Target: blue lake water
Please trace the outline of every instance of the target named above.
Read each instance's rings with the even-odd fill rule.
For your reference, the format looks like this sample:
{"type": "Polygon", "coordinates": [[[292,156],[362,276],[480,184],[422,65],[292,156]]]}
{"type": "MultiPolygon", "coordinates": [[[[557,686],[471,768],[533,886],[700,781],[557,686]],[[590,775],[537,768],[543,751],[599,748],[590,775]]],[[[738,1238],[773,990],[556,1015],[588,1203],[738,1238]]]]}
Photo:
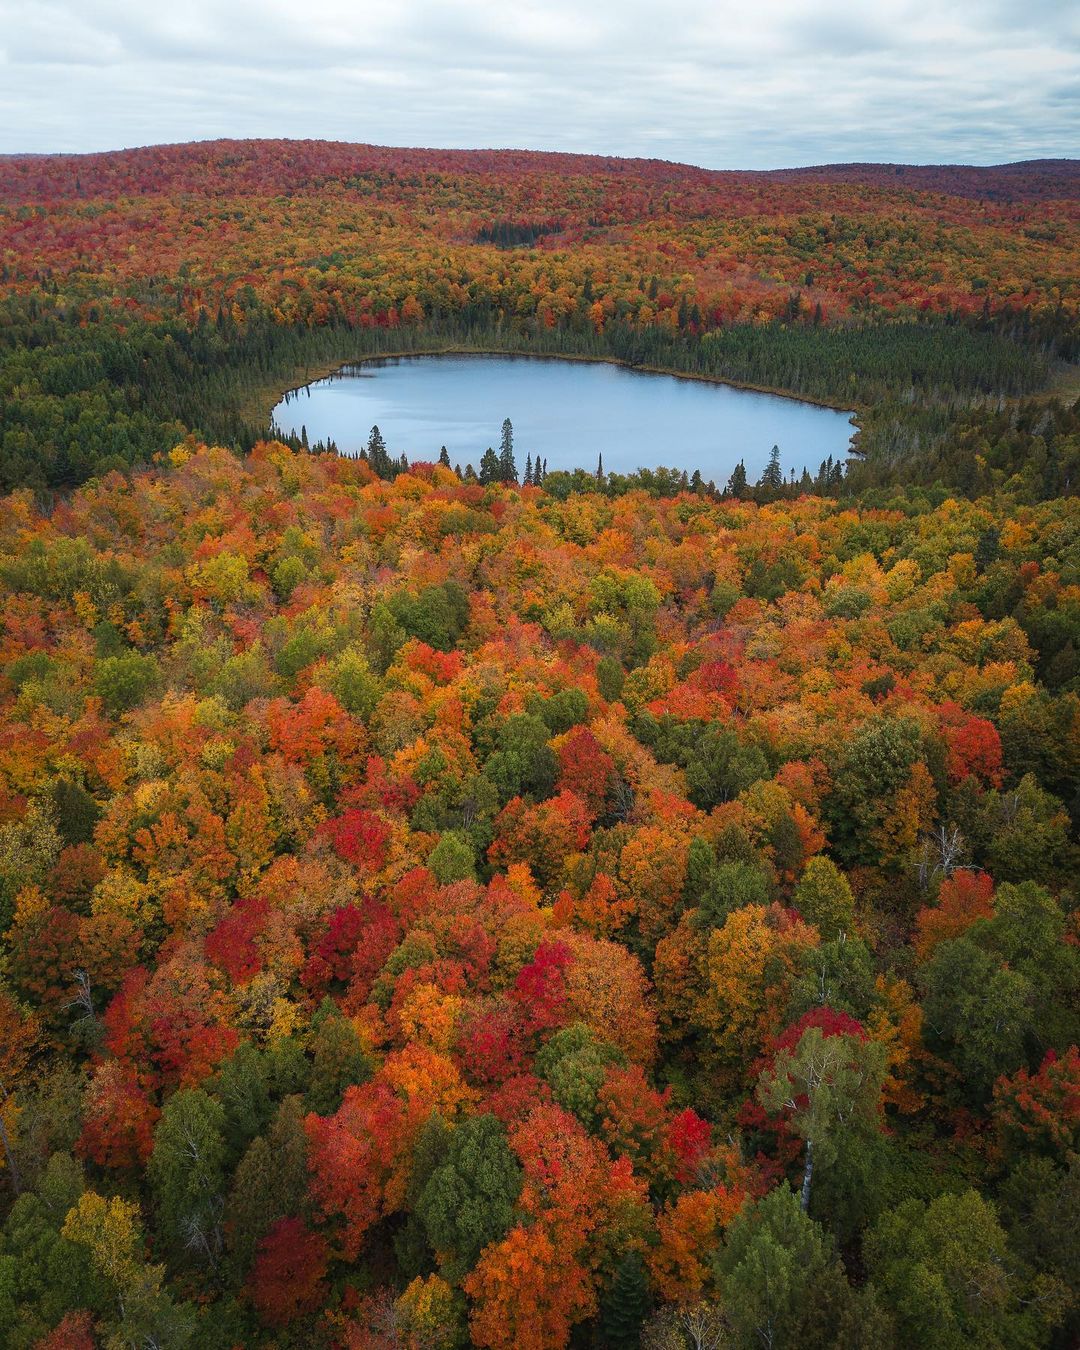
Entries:
{"type": "Polygon", "coordinates": [[[342,453],[355,453],[365,446],[372,426],[378,424],[393,457],[405,453],[411,461],[434,461],[445,444],[453,464],[477,468],[486,446],[498,447],[503,418],[512,419],[518,470],[523,472],[527,454],[547,461],[547,469],[595,468],[602,453],[604,470],[626,472],[663,465],[693,471],[723,487],[738,461],[744,460],[749,481],[757,481],[774,444],[779,445],[785,477],[806,467],[814,475],[825,458],[846,459],[854,429],[848,413],[731,386],[637,371],[609,364],[530,357],[483,355],[445,355],[380,359],[353,365],[288,395],[274,409],[271,422],[284,433],[306,431],[310,445],[333,440],[342,453]]]}

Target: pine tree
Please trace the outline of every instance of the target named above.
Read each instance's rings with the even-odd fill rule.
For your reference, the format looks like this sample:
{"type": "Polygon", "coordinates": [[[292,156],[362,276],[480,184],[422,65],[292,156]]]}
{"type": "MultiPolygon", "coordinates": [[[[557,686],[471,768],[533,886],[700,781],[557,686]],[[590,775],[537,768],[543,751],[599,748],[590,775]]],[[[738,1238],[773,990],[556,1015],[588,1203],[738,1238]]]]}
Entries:
{"type": "Polygon", "coordinates": [[[513,446],[513,427],[510,419],[506,418],[502,424],[500,448],[498,459],[498,480],[504,483],[516,483],[519,478],[514,457],[513,446]]]}
{"type": "Polygon", "coordinates": [[[532,459],[531,454],[527,454],[524,481],[524,485],[532,485],[533,479],[532,459]]]}
{"type": "Polygon", "coordinates": [[[450,457],[446,446],[444,444],[440,450],[438,461],[440,465],[447,468],[451,467],[450,457]]]}
{"type": "Polygon", "coordinates": [[[605,480],[601,453],[598,457],[598,463],[595,476],[597,484],[602,487],[605,480]]]}

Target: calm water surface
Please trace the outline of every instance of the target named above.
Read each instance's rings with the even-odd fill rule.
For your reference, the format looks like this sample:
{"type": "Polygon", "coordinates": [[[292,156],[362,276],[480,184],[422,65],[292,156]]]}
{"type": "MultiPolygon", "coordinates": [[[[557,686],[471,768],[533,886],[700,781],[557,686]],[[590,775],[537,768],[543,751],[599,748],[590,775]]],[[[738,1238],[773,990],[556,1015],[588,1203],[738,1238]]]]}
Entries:
{"type": "Polygon", "coordinates": [[[517,465],[523,471],[527,454],[547,460],[548,469],[594,468],[601,453],[605,470],[626,472],[663,465],[699,472],[723,487],[738,460],[744,460],[751,483],[759,477],[774,443],[779,446],[785,474],[807,468],[814,474],[825,458],[845,459],[854,429],[849,414],[767,394],[605,364],[530,357],[451,355],[380,359],[349,367],[290,394],[273,410],[273,424],[285,433],[306,430],[311,446],[332,439],[343,453],[356,453],[366,444],[372,424],[379,425],[391,455],[433,462],[444,444],[454,464],[477,466],[486,446],[498,447],[503,418],[513,420],[517,465]]]}

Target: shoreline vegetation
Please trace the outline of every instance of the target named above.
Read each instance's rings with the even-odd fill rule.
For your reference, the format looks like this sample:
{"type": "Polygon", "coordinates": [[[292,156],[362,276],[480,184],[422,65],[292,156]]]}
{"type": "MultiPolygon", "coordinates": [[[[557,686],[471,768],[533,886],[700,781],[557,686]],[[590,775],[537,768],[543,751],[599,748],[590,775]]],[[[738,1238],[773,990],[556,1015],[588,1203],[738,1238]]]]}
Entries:
{"type": "MultiPolygon", "coordinates": [[[[609,365],[639,373],[662,375],[778,397],[839,412],[847,412],[854,420],[862,410],[853,406],[845,406],[838,402],[797,393],[787,389],[681,370],[673,367],[638,364],[613,356],[530,352],[507,347],[473,346],[458,343],[422,351],[405,349],[361,357],[320,367],[301,383],[280,388],[280,381],[275,381],[274,388],[276,392],[270,411],[287,395],[302,393],[308,386],[352,368],[375,362],[414,358],[456,355],[477,356],[498,356],[528,360],[551,360],[609,365]]],[[[261,408],[266,401],[264,396],[258,401],[261,408]]],[[[265,419],[269,425],[269,412],[265,419]]]]}

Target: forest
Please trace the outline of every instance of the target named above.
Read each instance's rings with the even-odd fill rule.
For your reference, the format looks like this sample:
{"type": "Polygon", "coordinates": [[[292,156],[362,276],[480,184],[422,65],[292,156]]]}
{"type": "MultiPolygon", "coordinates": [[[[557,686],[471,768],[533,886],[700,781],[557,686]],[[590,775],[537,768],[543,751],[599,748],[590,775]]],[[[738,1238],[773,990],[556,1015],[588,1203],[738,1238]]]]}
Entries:
{"type": "Polygon", "coordinates": [[[718,174],[666,163],[496,152],[402,151],[311,142],[220,142],[91,156],[0,157],[0,1302],[0,1344],[13,1350],[633,1350],[1070,1350],[1080,1330],[1080,401],[1065,396],[1080,333],[1080,167],[1060,161],[983,170],[856,165],[768,174],[718,174]],[[268,440],[269,410],[281,390],[357,355],[450,347],[594,356],[729,379],[860,408],[860,459],[805,480],[705,485],[669,464],[626,475],[518,473],[510,424],[480,477],[398,459],[373,431],[369,456],[351,458],[268,440]]]}
{"type": "Polygon", "coordinates": [[[400,151],[315,142],[259,141],[161,147],[109,155],[0,157],[0,487],[70,488],[99,471],[139,464],[173,447],[182,431],[246,452],[265,432],[270,408],[289,385],[363,355],[451,348],[591,356],[776,389],[861,412],[860,448],[873,482],[903,473],[932,484],[935,456],[956,412],[1046,390],[1062,363],[1077,358],[1080,306],[1080,171],[1075,160],[954,171],[857,165],[774,174],[714,173],[668,163],[505,152],[400,151]]]}

